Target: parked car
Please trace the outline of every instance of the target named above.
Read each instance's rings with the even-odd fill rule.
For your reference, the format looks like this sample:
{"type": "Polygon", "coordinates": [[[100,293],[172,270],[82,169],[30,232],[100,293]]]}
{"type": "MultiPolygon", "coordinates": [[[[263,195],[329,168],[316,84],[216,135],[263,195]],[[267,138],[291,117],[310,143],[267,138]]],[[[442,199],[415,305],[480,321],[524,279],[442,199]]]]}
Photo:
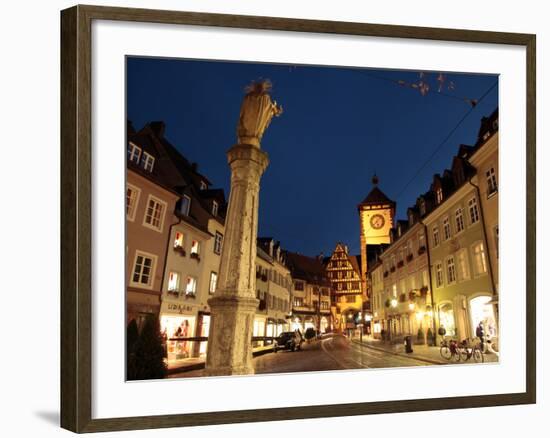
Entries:
{"type": "Polygon", "coordinates": [[[298,330],[293,332],[282,332],[275,340],[274,351],[276,352],[281,349],[286,349],[292,351],[301,350],[301,346],[304,340],[300,332],[298,330]]]}

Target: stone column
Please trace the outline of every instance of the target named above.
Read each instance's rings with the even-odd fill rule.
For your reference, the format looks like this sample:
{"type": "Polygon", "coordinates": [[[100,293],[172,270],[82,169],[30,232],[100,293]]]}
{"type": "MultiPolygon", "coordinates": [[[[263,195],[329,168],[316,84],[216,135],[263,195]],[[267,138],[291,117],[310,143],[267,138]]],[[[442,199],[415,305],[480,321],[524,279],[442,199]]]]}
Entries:
{"type": "Polygon", "coordinates": [[[227,154],[231,172],[231,188],[225,224],[225,234],[222,252],[218,286],[215,294],[208,302],[211,308],[211,321],[205,375],[223,375],[253,374],[252,359],[252,345],[251,341],[255,311],[258,305],[258,301],[255,296],[256,284],[256,274],[255,269],[258,216],[259,181],[268,164],[268,155],[257,146],[249,144],[237,144],[230,149],[227,154]]]}

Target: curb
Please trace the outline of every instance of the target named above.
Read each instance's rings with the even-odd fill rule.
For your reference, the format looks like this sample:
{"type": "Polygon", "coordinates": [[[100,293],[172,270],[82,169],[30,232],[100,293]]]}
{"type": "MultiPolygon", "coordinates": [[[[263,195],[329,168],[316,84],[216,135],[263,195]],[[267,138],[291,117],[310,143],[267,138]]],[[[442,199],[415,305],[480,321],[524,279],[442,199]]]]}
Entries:
{"type": "Polygon", "coordinates": [[[363,347],[369,348],[397,356],[408,358],[411,358],[429,363],[437,365],[447,365],[449,362],[440,361],[416,355],[412,356],[407,354],[392,351],[379,347],[372,346],[367,344],[361,343],[355,340],[350,340],[353,342],[363,347]]]}
{"type": "MultiPolygon", "coordinates": [[[[183,372],[198,370],[205,368],[205,361],[189,365],[183,365],[178,367],[172,368],[167,370],[166,374],[168,375],[175,374],[183,372]]],[[[275,351],[271,348],[272,349],[263,349],[252,353],[253,357],[260,356],[275,351]]]]}

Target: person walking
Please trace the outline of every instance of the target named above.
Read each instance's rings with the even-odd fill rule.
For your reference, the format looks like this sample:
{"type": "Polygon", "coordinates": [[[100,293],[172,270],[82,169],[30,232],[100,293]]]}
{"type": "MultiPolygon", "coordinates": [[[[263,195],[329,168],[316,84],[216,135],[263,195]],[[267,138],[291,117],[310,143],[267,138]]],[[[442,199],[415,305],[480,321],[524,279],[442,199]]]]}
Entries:
{"type": "Polygon", "coordinates": [[[480,340],[480,347],[482,352],[485,352],[485,332],[484,328],[483,321],[480,321],[476,329],[476,335],[480,340]]]}

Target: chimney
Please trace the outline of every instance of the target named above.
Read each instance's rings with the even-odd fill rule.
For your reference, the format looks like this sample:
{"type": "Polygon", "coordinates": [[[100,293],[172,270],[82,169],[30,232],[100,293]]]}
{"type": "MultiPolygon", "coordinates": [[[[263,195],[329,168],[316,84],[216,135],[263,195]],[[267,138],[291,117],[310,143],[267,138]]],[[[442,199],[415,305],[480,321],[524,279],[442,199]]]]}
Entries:
{"type": "Polygon", "coordinates": [[[165,123],[162,121],[154,121],[149,123],[149,126],[155,135],[159,139],[164,137],[165,129],[165,123]]]}

